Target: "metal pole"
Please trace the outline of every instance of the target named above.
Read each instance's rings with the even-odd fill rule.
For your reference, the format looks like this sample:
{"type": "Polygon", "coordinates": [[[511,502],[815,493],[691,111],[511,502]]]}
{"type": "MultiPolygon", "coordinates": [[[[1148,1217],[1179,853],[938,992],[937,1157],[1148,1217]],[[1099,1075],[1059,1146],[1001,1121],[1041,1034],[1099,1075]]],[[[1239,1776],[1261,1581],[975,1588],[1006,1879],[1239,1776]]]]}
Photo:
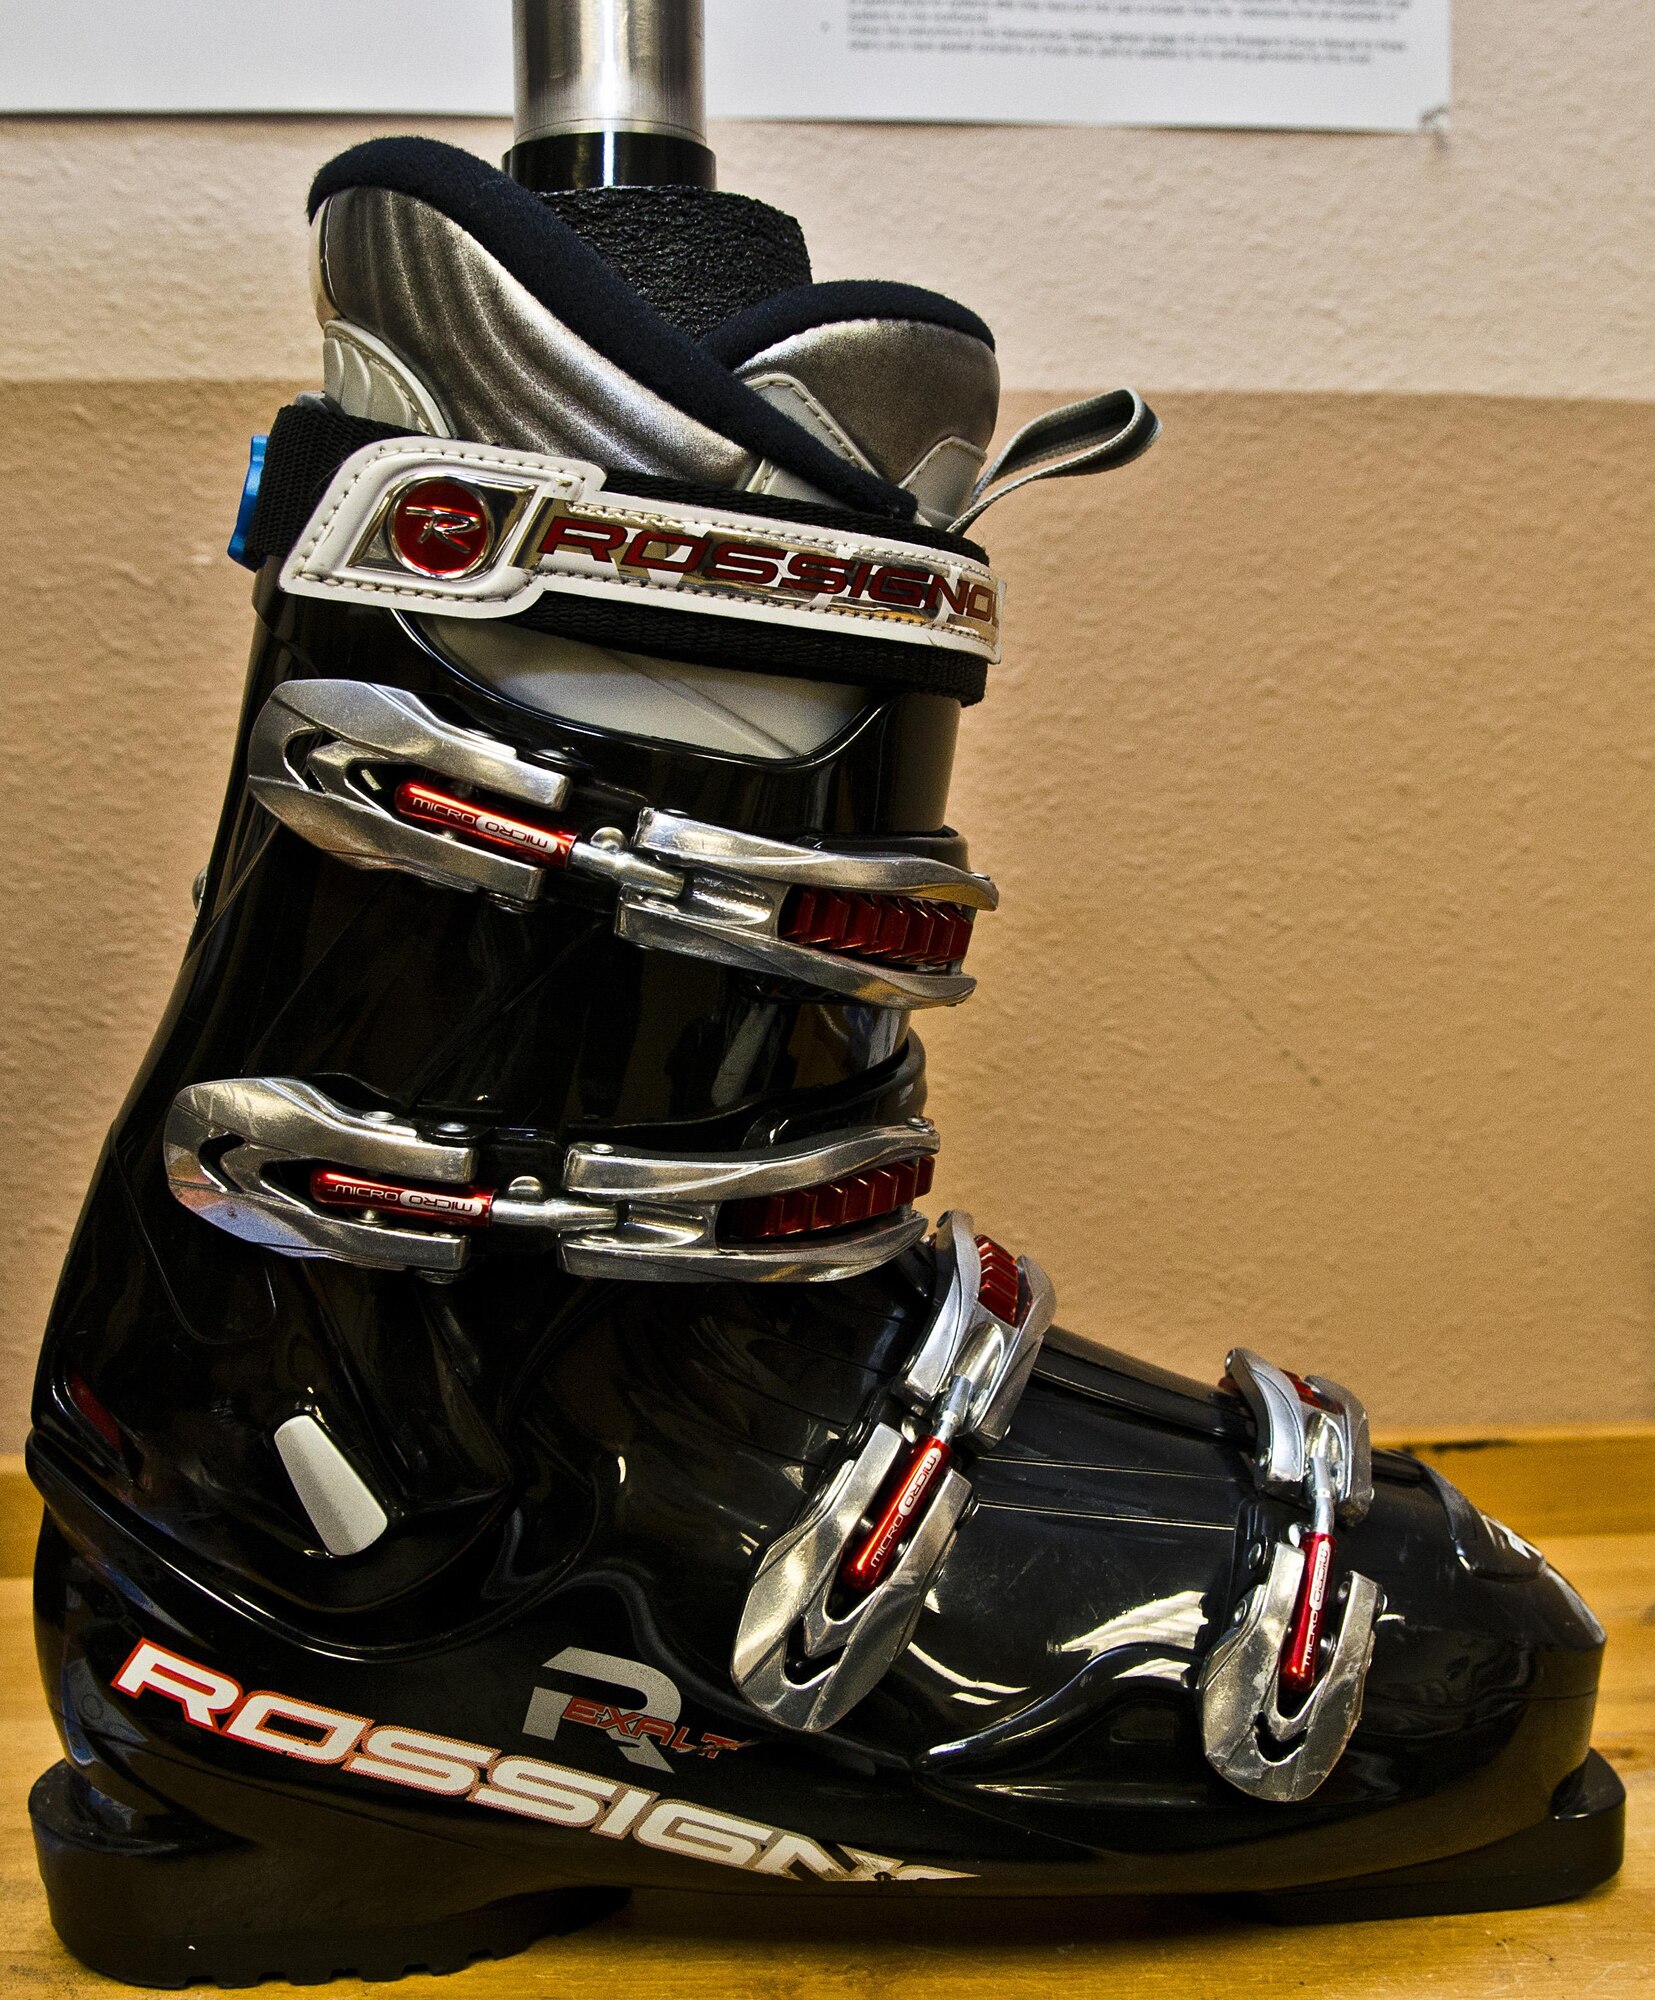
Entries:
{"type": "Polygon", "coordinates": [[[516,141],[509,162],[515,178],[540,191],[586,186],[663,184],[715,185],[715,168],[705,135],[703,0],[514,0],[516,72],[516,141]]]}

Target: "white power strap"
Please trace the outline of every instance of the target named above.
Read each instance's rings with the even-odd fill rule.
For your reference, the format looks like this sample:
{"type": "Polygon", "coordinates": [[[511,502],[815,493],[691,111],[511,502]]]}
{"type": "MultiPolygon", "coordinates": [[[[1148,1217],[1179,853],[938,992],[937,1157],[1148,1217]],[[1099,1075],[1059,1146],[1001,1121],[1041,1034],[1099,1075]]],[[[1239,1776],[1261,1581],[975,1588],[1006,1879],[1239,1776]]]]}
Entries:
{"type": "Polygon", "coordinates": [[[281,587],[296,595],[376,603],[459,618],[499,619],[523,612],[548,592],[944,648],[992,663],[999,658],[1002,587],[986,564],[967,555],[854,529],[774,519],[727,508],[646,499],[608,490],[606,473],[596,465],[473,443],[412,437],[370,444],[344,462],[281,570],[281,587]]]}

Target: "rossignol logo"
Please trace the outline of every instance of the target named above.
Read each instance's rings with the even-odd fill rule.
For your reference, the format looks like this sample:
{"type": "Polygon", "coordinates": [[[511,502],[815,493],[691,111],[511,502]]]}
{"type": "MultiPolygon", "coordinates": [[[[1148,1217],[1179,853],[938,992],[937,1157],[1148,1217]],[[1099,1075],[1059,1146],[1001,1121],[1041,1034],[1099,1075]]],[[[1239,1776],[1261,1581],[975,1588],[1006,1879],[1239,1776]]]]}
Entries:
{"type": "Polygon", "coordinates": [[[559,507],[545,528],[537,550],[544,566],[575,574],[595,570],[642,581],[665,576],[746,595],[804,602],[825,610],[858,609],[875,615],[978,628],[986,636],[997,626],[998,592],[993,584],[970,572],[950,576],[923,562],[856,559],[790,545],[785,536],[763,541],[686,531],[674,525],[638,525],[635,512],[568,512],[559,507]]]}
{"type": "Polygon", "coordinates": [[[441,579],[461,578],[478,568],[489,555],[493,540],[493,523],[485,500],[467,483],[441,478],[417,481],[402,493],[389,515],[386,538],[402,565],[422,577],[441,579]]]}
{"type": "Polygon", "coordinates": [[[733,494],[727,506],[660,500],[609,491],[603,469],[586,463],[467,442],[408,438],[365,447],[342,465],[281,570],[284,591],[402,605],[474,617],[518,616],[548,592],[745,618],[944,648],[989,661],[999,656],[1001,587],[980,557],[917,542],[893,521],[887,531],[755,516],[733,494]]]}
{"type": "MultiPolygon", "coordinates": [[[[312,1765],[336,1767],[357,1778],[393,1784],[611,1839],[627,1839],[674,1856],[774,1877],[839,1883],[961,1879],[964,1872],[917,1865],[791,1832],[575,1769],[424,1731],[389,1725],[268,1690],[246,1692],[235,1678],[145,1640],[138,1643],[112,1684],[127,1697],[158,1696],[175,1704],[191,1726],[224,1739],[312,1765]]],[[[579,1655],[636,1674],[639,1664],[592,1654],[579,1655]]],[[[590,1672],[559,1654],[570,1672],[590,1672]]]]}
{"type": "Polygon", "coordinates": [[[598,1681],[626,1699],[599,1701],[549,1688],[535,1689],[523,1725],[523,1733],[554,1741],[565,1721],[605,1732],[630,1762],[663,1771],[672,1769],[664,1752],[710,1759],[750,1747],[751,1741],[705,1732],[693,1738],[679,1722],[682,1703],[678,1688],[667,1675],[642,1663],[570,1646],[546,1662],[546,1670],[598,1681]]]}

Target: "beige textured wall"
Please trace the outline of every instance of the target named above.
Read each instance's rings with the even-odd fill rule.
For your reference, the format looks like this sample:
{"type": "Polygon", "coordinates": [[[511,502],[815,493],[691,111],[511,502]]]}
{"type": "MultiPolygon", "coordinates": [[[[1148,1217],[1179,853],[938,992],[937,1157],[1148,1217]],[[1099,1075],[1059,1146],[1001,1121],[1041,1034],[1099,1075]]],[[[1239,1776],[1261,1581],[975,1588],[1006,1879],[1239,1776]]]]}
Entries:
{"type": "MultiPolygon", "coordinates": [[[[988,518],[988,538],[1012,585],[1009,658],[965,731],[955,815],[1006,894],[975,952],[984,988],[969,1007],[924,1021],[946,1142],[940,1192],[1049,1264],[1070,1323],[1205,1374],[1235,1339],[1359,1383],[1384,1424],[1655,1418],[1655,715],[1651,468],[1655,455],[1655,13],[1641,0],[1460,0],[1454,136],[1419,140],[1139,132],[733,127],[718,134],[726,181],[800,212],[824,276],[898,272],[961,295],[998,324],[1014,416],[1122,378],[1138,381],[1167,418],[1163,446],[1125,475],[1036,489],[988,518]]],[[[310,170],[365,128],[307,121],[0,123],[0,739],[7,753],[0,902],[0,1210],[11,1224],[0,1309],[0,1448],[17,1442],[37,1331],[87,1173],[168,991],[221,792],[246,646],[247,579],[221,556],[249,433],[314,369],[300,204],[310,170]]],[[[467,125],[445,135],[497,153],[503,129],[467,125]]]]}
{"type": "MultiPolygon", "coordinates": [[[[1645,0],[1455,0],[1455,107],[1449,138],[1047,128],[724,124],[714,134],[724,183],[786,207],[804,222],[821,277],[899,276],[965,297],[995,326],[1011,383],[1054,391],[1127,379],[1166,390],[1268,389],[1655,397],[1655,122],[1655,9],[1645,0]]],[[[0,121],[0,377],[291,377],[314,366],[299,209],[315,165],[370,127],[312,120],[0,121]]],[[[505,125],[455,122],[433,130],[493,158],[510,143],[505,125]]]]}
{"type": "Polygon", "coordinates": [[[1005,506],[991,543],[1013,582],[1009,661],[963,752],[958,813],[1006,898],[982,939],[983,990],[970,1007],[929,1029],[949,1146],[945,1189],[1050,1262],[1069,1322],[1205,1375],[1234,1338],[1362,1385],[1382,1423],[1655,1416],[1655,675],[1655,408],[1451,398],[1173,397],[1159,453],[1103,488],[1049,485],[1005,506]]]}

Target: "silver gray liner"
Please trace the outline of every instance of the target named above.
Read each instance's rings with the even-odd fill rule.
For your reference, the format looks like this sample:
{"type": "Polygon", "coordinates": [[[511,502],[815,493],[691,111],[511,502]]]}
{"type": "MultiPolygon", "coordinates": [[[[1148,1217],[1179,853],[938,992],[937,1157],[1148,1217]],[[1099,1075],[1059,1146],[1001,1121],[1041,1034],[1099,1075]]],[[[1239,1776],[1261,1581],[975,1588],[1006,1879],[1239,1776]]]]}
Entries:
{"type": "Polygon", "coordinates": [[[916,493],[923,512],[935,525],[945,525],[964,508],[996,427],[1000,374],[993,350],[968,333],[919,321],[870,319],[829,323],[789,337],[752,357],[736,371],[740,379],[839,454],[916,493]]]}
{"type": "MultiPolygon", "coordinates": [[[[361,186],[329,197],[315,221],[314,280],[319,320],[349,322],[341,337],[369,336],[413,378],[405,392],[427,396],[450,435],[704,484],[822,501],[821,491],[682,412],[604,357],[537,300],[461,227],[429,205],[388,190],[361,186]]],[[[965,505],[996,423],[1000,378],[993,350],[966,333],[917,321],[869,319],[827,324],[780,341],[738,368],[737,377],[835,453],[915,492],[925,520],[942,526],[965,505]]]]}
{"type": "Polygon", "coordinates": [[[405,195],[363,186],[342,191],[326,201],[317,218],[317,267],[324,319],[338,315],[378,336],[415,373],[458,437],[716,486],[749,488],[762,463],[756,455],[684,414],[599,354],[537,300],[468,234],[436,209],[405,195]]]}

